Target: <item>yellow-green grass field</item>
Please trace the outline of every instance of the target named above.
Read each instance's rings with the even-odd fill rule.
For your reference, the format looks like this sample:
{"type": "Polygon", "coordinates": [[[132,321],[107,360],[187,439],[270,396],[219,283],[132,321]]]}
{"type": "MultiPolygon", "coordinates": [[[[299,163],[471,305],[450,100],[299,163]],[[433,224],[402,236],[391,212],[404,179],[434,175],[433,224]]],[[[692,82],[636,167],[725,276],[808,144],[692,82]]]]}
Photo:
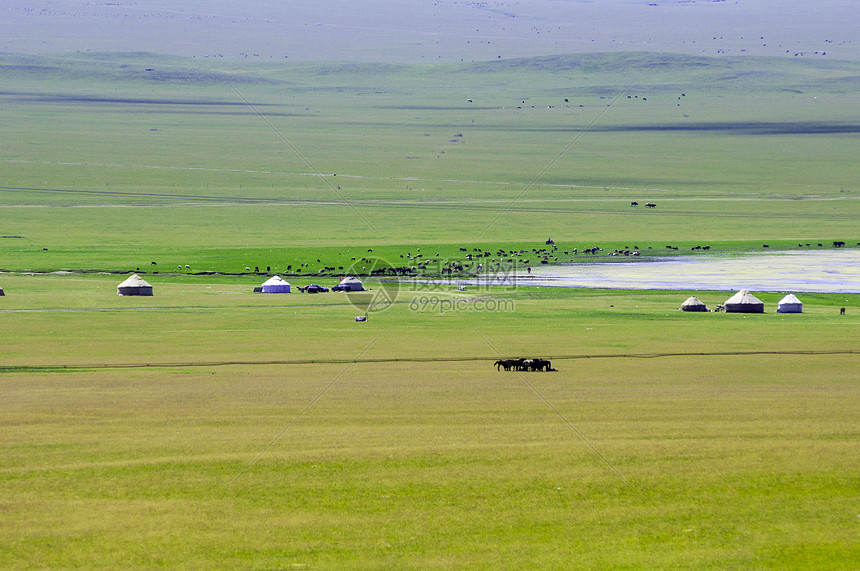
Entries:
{"type": "Polygon", "coordinates": [[[860,299],[856,294],[803,294],[803,315],[776,314],[781,292],[755,292],[767,305],[766,315],[686,314],[676,308],[692,293],[712,308],[731,295],[720,291],[647,291],[387,285],[368,280],[369,294],[253,294],[269,273],[287,273],[293,285],[331,285],[371,254],[394,265],[416,265],[414,256],[460,262],[477,247],[489,252],[541,249],[549,236],[564,250],[603,247],[593,263],[610,262],[610,250],[636,246],[646,258],[687,255],[699,244],[718,256],[770,250],[855,248],[860,241],[858,65],[852,62],[630,54],[567,55],[462,65],[208,62],[141,54],[1,55],[0,65],[0,371],[0,568],[217,568],[290,569],[575,568],[850,569],[858,559],[860,299]],[[518,357],[551,358],[556,373],[497,372],[494,360],[518,357]],[[116,284],[138,270],[155,287],[154,297],[117,297],[116,284]],[[373,294],[392,292],[393,304],[358,324],[373,294]]]}
{"type": "MultiPolygon", "coordinates": [[[[858,295],[806,295],[803,315],[775,314],[776,294],[757,294],[767,305],[765,315],[685,314],[676,309],[689,292],[517,289],[458,292],[453,288],[398,292],[396,303],[359,324],[352,319],[359,312],[344,294],[253,294],[253,284],[201,278],[158,281],[152,298],[117,297],[115,276],[4,276],[0,339],[4,352],[0,377],[0,491],[3,527],[0,565],[7,567],[151,567],[289,569],[741,567],[767,569],[852,568],[857,558],[858,432],[858,295]],[[498,372],[492,364],[498,357],[550,357],[557,373],[498,372]],[[415,311],[414,300],[432,295],[441,300],[463,299],[456,311],[415,311]]],[[[725,292],[695,292],[710,305],[724,301],[725,292]]]]}

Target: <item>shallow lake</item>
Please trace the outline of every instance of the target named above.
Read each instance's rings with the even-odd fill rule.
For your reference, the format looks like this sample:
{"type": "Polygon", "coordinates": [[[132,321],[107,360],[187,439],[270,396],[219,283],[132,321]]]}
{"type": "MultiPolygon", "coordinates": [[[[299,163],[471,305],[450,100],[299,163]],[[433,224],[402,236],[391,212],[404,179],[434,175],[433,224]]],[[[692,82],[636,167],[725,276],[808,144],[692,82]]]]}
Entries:
{"type": "Polygon", "coordinates": [[[814,252],[761,253],[742,256],[711,256],[691,257],[662,261],[630,261],[607,263],[573,263],[533,267],[531,274],[522,273],[509,280],[499,280],[494,283],[535,286],[634,289],[707,290],[741,290],[787,292],[801,292],[860,293],[860,249],[814,252]]]}

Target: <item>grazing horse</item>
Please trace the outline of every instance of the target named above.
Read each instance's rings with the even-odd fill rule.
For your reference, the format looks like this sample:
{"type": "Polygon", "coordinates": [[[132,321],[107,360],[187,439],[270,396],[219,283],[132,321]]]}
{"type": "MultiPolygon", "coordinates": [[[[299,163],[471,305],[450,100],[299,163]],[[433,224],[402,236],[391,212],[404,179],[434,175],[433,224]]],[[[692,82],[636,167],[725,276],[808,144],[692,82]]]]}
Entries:
{"type": "Polygon", "coordinates": [[[497,366],[497,370],[501,370],[502,367],[506,371],[510,371],[512,366],[512,365],[511,361],[507,360],[497,360],[493,365],[497,366]]]}
{"type": "Polygon", "coordinates": [[[497,367],[497,370],[504,368],[505,371],[556,371],[552,366],[551,361],[540,358],[528,359],[522,358],[518,359],[498,360],[492,364],[497,367]]]}
{"type": "Polygon", "coordinates": [[[551,363],[549,360],[545,360],[540,358],[537,359],[533,359],[531,371],[548,371],[552,370],[551,363]]]}
{"type": "Polygon", "coordinates": [[[638,202],[634,201],[633,200],[630,204],[630,206],[638,206],[639,204],[638,202]]]}
{"type": "Polygon", "coordinates": [[[655,208],[656,206],[656,204],[654,203],[646,203],[645,206],[649,208],[655,208]]]}
{"type": "Polygon", "coordinates": [[[840,309],[840,315],[845,315],[846,311],[846,309],[847,308],[843,307],[841,308],[840,309]]]}

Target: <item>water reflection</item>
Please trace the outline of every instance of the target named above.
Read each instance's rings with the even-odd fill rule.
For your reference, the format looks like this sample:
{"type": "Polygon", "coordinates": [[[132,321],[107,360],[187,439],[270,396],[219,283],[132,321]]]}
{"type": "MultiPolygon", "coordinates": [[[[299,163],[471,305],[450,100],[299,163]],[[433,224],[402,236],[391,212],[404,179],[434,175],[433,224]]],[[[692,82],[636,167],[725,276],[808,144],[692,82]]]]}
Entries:
{"type": "Polygon", "coordinates": [[[516,285],[632,289],[735,290],[852,293],[860,293],[860,250],[833,250],[824,252],[801,252],[754,254],[737,257],[704,256],[700,257],[687,257],[665,261],[644,261],[609,263],[578,263],[533,267],[531,274],[516,275],[516,285]]]}

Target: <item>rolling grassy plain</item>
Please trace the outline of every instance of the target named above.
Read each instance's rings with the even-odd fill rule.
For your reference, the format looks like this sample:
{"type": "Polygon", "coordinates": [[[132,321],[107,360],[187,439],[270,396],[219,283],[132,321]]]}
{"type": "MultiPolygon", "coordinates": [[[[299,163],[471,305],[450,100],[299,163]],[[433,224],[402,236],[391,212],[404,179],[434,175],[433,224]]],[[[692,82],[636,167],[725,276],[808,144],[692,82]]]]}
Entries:
{"type": "MultiPolygon", "coordinates": [[[[2,443],[3,534],[0,561],[4,567],[429,568],[533,567],[850,568],[857,557],[857,364],[857,296],[807,295],[804,315],[775,315],[776,294],[759,294],[768,305],[767,315],[684,314],[675,309],[682,299],[676,292],[537,289],[480,292],[484,304],[495,299],[493,310],[434,311],[413,303],[427,292],[401,290],[394,305],[359,325],[344,294],[270,296],[250,293],[253,282],[214,276],[158,281],[153,298],[117,298],[113,276],[6,276],[3,302],[2,443]],[[504,373],[490,365],[496,358],[520,355],[551,357],[556,373],[504,373]],[[837,306],[848,303],[848,316],[838,316],[837,306]]],[[[710,305],[723,301],[725,292],[696,292],[710,305]]],[[[477,295],[449,290],[435,292],[443,300],[477,295]]]]}
{"type": "MultiPolygon", "coordinates": [[[[342,294],[272,296],[251,294],[261,276],[244,274],[244,267],[346,265],[368,251],[397,263],[405,252],[459,259],[462,248],[538,248],[549,235],[564,247],[652,245],[654,256],[709,242],[715,255],[838,240],[857,243],[858,65],[849,63],[617,54],[545,58],[456,66],[394,66],[347,64],[241,65],[132,54],[29,57],[2,55],[0,195],[0,320],[0,459],[0,567],[375,568],[851,568],[858,557],[858,295],[805,295],[803,315],[776,315],[777,293],[756,293],[768,306],[766,315],[683,314],[675,309],[691,292],[589,290],[401,288],[393,306],[355,324],[359,310],[342,294]],[[551,357],[556,373],[504,373],[490,366],[498,357],[551,357]],[[155,287],[154,298],[118,298],[119,274],[139,269],[155,287]],[[448,312],[421,302],[429,296],[461,303],[448,312]],[[629,206],[632,200],[657,202],[655,210],[629,206]]],[[[710,307],[727,299],[727,292],[695,292],[710,307]]],[[[333,286],[335,270],[312,280],[333,286]]]]}
{"type": "Polygon", "coordinates": [[[249,265],[279,266],[293,259],[315,264],[317,247],[393,247],[397,255],[424,245],[494,249],[509,243],[541,244],[549,236],[572,247],[618,247],[633,241],[654,244],[724,242],[723,251],[760,248],[762,241],[856,242],[858,157],[857,63],[747,58],[701,58],[656,54],[603,54],[436,66],[353,64],[230,65],[137,54],[43,58],[5,55],[0,71],[3,81],[2,236],[3,256],[1,269],[129,271],[153,261],[168,267],[188,264],[202,270],[237,272],[249,265]],[[658,203],[654,210],[630,207],[630,201],[658,203]],[[263,251],[268,259],[249,264],[263,251]]]}

